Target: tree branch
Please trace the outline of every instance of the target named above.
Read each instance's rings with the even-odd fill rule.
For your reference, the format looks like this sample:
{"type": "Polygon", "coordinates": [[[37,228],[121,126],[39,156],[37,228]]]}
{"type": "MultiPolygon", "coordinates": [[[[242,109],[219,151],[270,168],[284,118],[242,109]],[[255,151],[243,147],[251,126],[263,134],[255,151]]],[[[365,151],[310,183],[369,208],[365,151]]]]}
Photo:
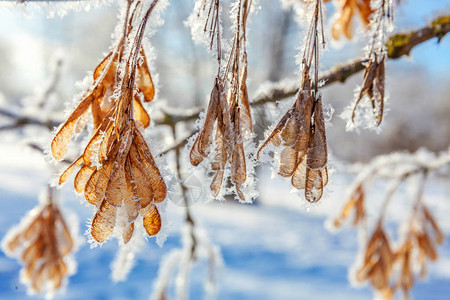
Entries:
{"type": "Polygon", "coordinates": [[[408,33],[402,33],[391,36],[386,44],[387,48],[388,57],[394,59],[400,58],[400,57],[405,55],[409,55],[411,50],[416,46],[432,38],[437,37],[439,42],[450,30],[450,16],[443,16],[435,19],[430,25],[419,30],[408,33]]]}
{"type": "Polygon", "coordinates": [[[0,109],[0,115],[7,117],[13,120],[13,122],[9,124],[0,127],[0,131],[5,130],[18,128],[22,127],[26,125],[33,125],[42,126],[47,128],[52,131],[53,127],[58,126],[61,122],[56,120],[52,120],[42,121],[38,119],[31,117],[26,116],[17,114],[13,112],[2,109],[0,109]]]}
{"type": "MultiPolygon", "coordinates": [[[[440,41],[450,30],[450,16],[444,16],[435,19],[430,25],[415,31],[405,34],[397,34],[390,37],[386,45],[389,58],[395,59],[409,54],[414,47],[430,39],[437,37],[440,41]]],[[[274,102],[294,96],[298,91],[298,80],[287,79],[273,83],[268,83],[257,93],[250,105],[254,107],[274,102]]],[[[321,74],[320,79],[324,86],[337,82],[345,82],[347,78],[363,70],[364,66],[365,58],[360,58],[341,65],[339,65],[321,74]]],[[[18,128],[27,125],[37,125],[46,127],[50,129],[60,124],[60,120],[54,120],[42,121],[33,118],[21,116],[5,110],[0,109],[0,114],[15,120],[14,123],[0,127],[0,131],[9,129],[18,128]]],[[[168,109],[163,112],[164,116],[154,120],[154,125],[167,125],[172,126],[179,122],[183,122],[192,121],[198,118],[203,108],[195,108],[185,113],[176,112],[172,109],[168,109]]],[[[169,148],[163,153],[177,149],[185,145],[185,142],[178,142],[169,148]]]]}
{"type": "MultiPolygon", "coordinates": [[[[388,49],[388,57],[392,59],[396,59],[409,54],[412,48],[428,40],[437,37],[440,41],[450,30],[450,16],[444,16],[434,20],[431,25],[412,32],[407,34],[397,34],[390,37],[386,45],[388,49]]],[[[269,83],[257,93],[250,105],[255,106],[263,105],[270,102],[275,102],[295,95],[298,91],[298,80],[285,79],[279,82],[269,83]]],[[[337,82],[345,82],[347,78],[363,70],[366,58],[360,58],[332,68],[320,75],[320,79],[324,86],[337,82]]],[[[173,114],[167,115],[162,119],[155,121],[155,124],[168,125],[173,124],[170,122],[183,122],[197,119],[203,108],[198,108],[187,114],[173,114]]]]}

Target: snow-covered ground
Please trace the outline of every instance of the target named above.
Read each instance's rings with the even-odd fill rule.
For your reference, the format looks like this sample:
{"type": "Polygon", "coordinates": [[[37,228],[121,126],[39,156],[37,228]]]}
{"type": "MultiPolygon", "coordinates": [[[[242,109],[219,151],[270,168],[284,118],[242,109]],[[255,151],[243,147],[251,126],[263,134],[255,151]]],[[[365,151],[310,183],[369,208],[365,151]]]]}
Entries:
{"type": "MultiPolygon", "coordinates": [[[[329,216],[335,214],[343,204],[346,186],[350,183],[351,177],[337,174],[332,177],[327,195],[318,206],[308,207],[300,197],[290,191],[290,184],[276,178],[271,179],[268,172],[262,171],[260,178],[261,199],[257,204],[219,203],[199,204],[192,206],[192,211],[198,223],[204,227],[213,243],[220,246],[225,265],[218,273],[219,290],[216,299],[369,299],[373,296],[368,286],[355,288],[350,285],[347,274],[357,252],[357,236],[354,229],[346,228],[336,233],[330,233],[324,225],[329,216]]],[[[101,247],[91,249],[86,241],[82,242],[75,256],[78,266],[76,274],[70,277],[65,293],[57,294],[56,299],[147,299],[151,293],[161,259],[172,249],[180,246],[180,230],[182,223],[182,209],[169,202],[168,210],[169,228],[167,241],[162,248],[156,245],[154,239],[150,239],[138,255],[136,265],[125,282],[114,283],[110,278],[110,266],[118,248],[116,240],[109,241],[101,247]]],[[[12,144],[1,146],[0,165],[0,234],[2,238],[10,227],[17,224],[21,218],[38,203],[37,196],[49,179],[49,169],[41,154],[29,149],[12,144]]],[[[450,292],[450,187],[448,180],[437,180],[427,186],[426,199],[444,230],[447,240],[439,250],[440,258],[438,262],[431,264],[430,273],[426,282],[418,282],[413,291],[414,299],[448,299],[450,292]]],[[[0,252],[0,299],[27,299],[27,288],[19,282],[20,263],[0,252]]],[[[65,208],[79,214],[81,234],[86,230],[86,221],[91,215],[91,208],[82,203],[68,184],[61,190],[61,200],[65,208]]],[[[203,280],[207,271],[207,265],[201,262],[191,271],[190,299],[203,299],[203,280]]],[[[400,217],[404,211],[393,203],[391,210],[400,217]]]]}

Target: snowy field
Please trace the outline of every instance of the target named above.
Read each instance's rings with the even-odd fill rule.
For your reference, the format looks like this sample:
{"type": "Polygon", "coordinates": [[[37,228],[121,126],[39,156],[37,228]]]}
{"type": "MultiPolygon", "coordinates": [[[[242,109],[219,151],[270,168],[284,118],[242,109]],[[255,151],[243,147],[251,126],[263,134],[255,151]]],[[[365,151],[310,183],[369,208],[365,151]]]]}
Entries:
{"type": "MultiPolygon", "coordinates": [[[[260,178],[260,192],[262,196],[257,205],[247,205],[232,203],[197,204],[191,208],[197,222],[203,226],[212,242],[220,246],[225,266],[219,271],[217,299],[371,299],[372,293],[367,286],[353,288],[347,279],[348,267],[352,264],[357,251],[357,241],[355,229],[346,228],[334,234],[325,228],[326,220],[339,210],[344,200],[345,188],[351,180],[350,176],[333,175],[326,196],[316,207],[307,207],[302,199],[290,192],[289,184],[280,180],[271,179],[267,171],[260,178]]],[[[167,241],[161,249],[152,238],[148,240],[126,282],[115,283],[110,279],[111,265],[118,247],[114,239],[101,246],[90,250],[85,238],[75,255],[78,265],[76,274],[70,277],[65,292],[56,295],[56,299],[149,299],[161,259],[169,250],[180,246],[180,230],[182,223],[182,209],[169,202],[168,211],[169,224],[167,241]]],[[[16,225],[27,212],[37,204],[37,194],[46,184],[49,174],[47,165],[40,154],[24,147],[2,144],[0,159],[0,237],[4,235],[11,226],[16,225]]],[[[439,179],[433,183],[429,183],[426,190],[426,199],[444,230],[448,241],[439,249],[440,257],[438,263],[432,263],[427,281],[417,283],[413,291],[414,299],[449,299],[450,291],[450,193],[449,180],[439,179]]],[[[26,287],[19,282],[20,263],[0,253],[0,299],[28,299],[26,287]]],[[[85,222],[91,215],[91,208],[82,203],[70,188],[67,184],[60,193],[64,207],[79,214],[81,234],[87,229],[85,222]]],[[[206,264],[201,262],[191,271],[190,299],[203,299],[203,283],[207,270],[206,264]]],[[[395,211],[392,218],[401,217],[403,210],[393,203],[390,211],[395,211]]]]}

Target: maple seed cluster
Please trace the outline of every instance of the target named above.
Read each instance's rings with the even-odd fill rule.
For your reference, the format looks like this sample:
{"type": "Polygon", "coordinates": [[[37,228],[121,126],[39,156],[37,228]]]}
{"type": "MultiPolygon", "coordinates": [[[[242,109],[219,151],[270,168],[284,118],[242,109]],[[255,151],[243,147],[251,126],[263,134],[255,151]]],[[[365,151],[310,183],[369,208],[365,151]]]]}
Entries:
{"type": "MultiPolygon", "coordinates": [[[[219,69],[211,95],[204,124],[195,140],[190,153],[191,163],[196,166],[209,156],[213,146],[213,158],[211,162],[211,169],[215,174],[210,186],[214,197],[218,196],[223,182],[225,166],[228,162],[231,167],[231,181],[241,202],[245,200],[242,188],[247,178],[244,144],[247,134],[252,132],[252,122],[246,84],[247,76],[246,31],[247,19],[252,1],[247,0],[237,1],[234,39],[224,74],[221,74],[220,61],[221,63],[220,30],[217,26],[220,6],[219,0],[204,1],[199,9],[208,12],[204,28],[205,33],[209,28],[210,48],[217,45],[217,57],[219,69]]],[[[316,0],[303,58],[303,71],[300,91],[294,104],[281,120],[260,148],[257,154],[258,159],[262,149],[270,143],[282,147],[279,170],[280,176],[291,177],[292,186],[298,189],[305,189],[305,199],[310,202],[318,202],[322,196],[323,189],[328,182],[327,159],[327,148],[321,96],[318,89],[319,39],[324,45],[322,1],[316,0]],[[314,65],[314,83],[309,75],[314,65]]],[[[200,10],[197,15],[203,15],[200,10]]]]}
{"type": "Polygon", "coordinates": [[[374,59],[369,61],[368,65],[365,69],[363,80],[363,84],[361,88],[360,92],[352,112],[352,121],[355,122],[356,113],[358,105],[365,95],[367,95],[370,101],[373,111],[376,115],[376,126],[380,125],[382,121],[384,110],[385,81],[385,57],[383,54],[381,59],[378,59],[378,55],[374,55],[374,59]]]}
{"type": "Polygon", "coordinates": [[[11,237],[6,243],[6,250],[12,253],[21,251],[21,260],[24,265],[23,270],[24,279],[30,282],[30,288],[40,294],[47,285],[51,290],[55,290],[61,287],[63,279],[68,275],[68,268],[65,261],[65,257],[73,250],[73,241],[65,221],[59,209],[56,204],[49,202],[40,208],[36,215],[22,230],[11,237]],[[47,283],[52,284],[48,286],[47,283]]]}
{"type": "MultiPolygon", "coordinates": [[[[129,59],[123,55],[126,42],[131,31],[133,14],[125,33],[116,50],[107,55],[94,72],[94,85],[66,121],[57,132],[51,144],[52,153],[55,159],[61,159],[64,155],[76,127],[82,120],[82,115],[87,113],[89,107],[93,118],[95,130],[82,155],[69,166],[61,176],[59,183],[63,183],[78,166],[79,170],[74,180],[74,185],[77,192],[83,193],[86,200],[97,208],[91,227],[91,235],[98,242],[102,242],[111,235],[117,226],[121,231],[123,240],[126,244],[131,238],[134,231],[134,222],[140,213],[143,218],[143,225],[149,235],[157,235],[161,226],[160,216],[155,204],[164,201],[167,192],[165,184],[148,146],[139,129],[149,125],[150,118],[142,105],[142,98],[146,103],[154,99],[154,88],[143,49],[139,42],[133,44],[129,59]],[[124,74],[119,73],[118,64],[125,64],[124,74]],[[125,220],[118,216],[126,215],[125,220]]],[[[137,35],[142,39],[143,32],[137,35]]],[[[142,31],[144,26],[139,27],[142,31]]]]}
{"type": "Polygon", "coordinates": [[[362,99],[366,96],[369,100],[372,107],[372,112],[375,118],[374,123],[375,126],[379,126],[382,121],[384,112],[385,90],[385,63],[387,54],[384,47],[385,43],[385,33],[388,29],[388,24],[393,22],[393,1],[389,0],[380,0],[379,5],[374,12],[370,11],[369,16],[374,15],[372,25],[375,29],[371,38],[371,43],[367,59],[367,63],[364,74],[362,86],[359,90],[353,109],[351,119],[354,124],[357,117],[358,108],[362,99]]]}
{"type": "Polygon", "coordinates": [[[199,9],[208,11],[208,17],[205,23],[205,31],[209,27],[210,47],[217,44],[217,57],[219,68],[211,94],[204,124],[195,140],[190,153],[190,160],[192,165],[197,166],[212,152],[211,170],[215,173],[209,188],[215,198],[219,195],[224,179],[225,168],[228,162],[231,167],[231,182],[235,189],[237,195],[242,202],[246,202],[242,187],[247,179],[246,161],[244,147],[248,133],[252,132],[252,122],[247,88],[246,84],[247,76],[247,54],[245,46],[246,40],[246,22],[250,9],[251,1],[245,0],[240,1],[235,24],[235,32],[231,51],[224,74],[220,74],[221,49],[220,44],[220,32],[218,28],[219,6],[219,0],[212,0],[208,7],[206,2],[199,9]]]}
{"type": "MultiPolygon", "coordinates": [[[[405,299],[409,299],[409,292],[414,285],[415,272],[419,273],[422,280],[426,277],[427,260],[435,261],[438,257],[436,247],[444,242],[444,236],[433,216],[425,205],[420,201],[414,206],[408,226],[408,231],[398,249],[394,249],[382,225],[382,214],[371,236],[366,243],[363,260],[356,270],[355,279],[361,283],[369,281],[371,285],[384,299],[389,300],[393,298],[396,291],[400,289],[403,293],[405,299]],[[413,266],[419,266],[418,270],[413,266]]],[[[348,218],[353,210],[354,214],[353,225],[361,228],[367,224],[364,202],[366,197],[362,182],[354,189],[341,213],[334,221],[334,226],[338,227],[342,225],[344,220],[348,218]]]]}
{"type": "MultiPolygon", "coordinates": [[[[280,154],[279,174],[284,177],[290,177],[292,185],[298,189],[305,189],[305,199],[310,202],[316,202],[321,199],[324,188],[328,182],[327,159],[327,147],[321,95],[318,91],[318,70],[320,30],[324,30],[319,28],[320,24],[323,20],[321,0],[317,0],[311,23],[303,58],[303,66],[301,88],[293,105],[282,118],[260,148],[257,155],[270,143],[277,147],[283,148],[280,154]],[[314,84],[311,79],[310,71],[314,60],[314,84]]],[[[322,31],[322,43],[324,43],[322,31]]]]}

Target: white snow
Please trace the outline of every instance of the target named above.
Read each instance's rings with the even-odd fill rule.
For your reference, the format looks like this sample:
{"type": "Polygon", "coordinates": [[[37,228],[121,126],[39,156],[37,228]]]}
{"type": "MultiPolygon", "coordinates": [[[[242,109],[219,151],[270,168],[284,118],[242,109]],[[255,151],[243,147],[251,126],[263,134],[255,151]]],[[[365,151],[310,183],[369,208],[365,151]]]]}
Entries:
{"type": "MultiPolygon", "coordinates": [[[[218,299],[331,299],[355,299],[370,298],[371,293],[367,286],[357,289],[351,288],[347,280],[347,269],[353,261],[357,251],[356,231],[346,228],[333,235],[323,227],[326,220],[337,213],[345,201],[345,191],[352,181],[353,175],[338,173],[332,177],[326,191],[327,196],[316,205],[307,210],[303,199],[290,192],[290,183],[278,178],[271,179],[268,168],[263,168],[259,174],[260,201],[252,205],[239,204],[233,201],[224,203],[213,202],[206,204],[201,201],[189,208],[213,243],[221,248],[225,266],[218,278],[218,299]]],[[[75,256],[79,266],[76,274],[70,277],[66,292],[57,299],[78,299],[82,298],[97,299],[142,299],[150,296],[157,276],[157,270],[165,255],[174,249],[179,249],[180,231],[183,225],[183,209],[168,202],[167,219],[173,224],[168,229],[168,239],[163,247],[159,248],[151,238],[135,255],[135,263],[126,282],[113,284],[109,275],[109,266],[118,248],[114,240],[94,249],[82,245],[75,256]]],[[[0,172],[2,197],[0,203],[2,214],[0,225],[2,235],[37,203],[37,191],[46,184],[49,173],[39,154],[24,150],[19,144],[1,147],[0,172]]],[[[439,250],[440,258],[437,263],[432,263],[429,279],[424,283],[418,281],[413,293],[417,299],[424,299],[425,295],[432,295],[428,299],[444,299],[440,296],[450,291],[445,282],[450,280],[448,269],[450,262],[450,243],[446,242],[439,250]]],[[[448,238],[450,234],[450,221],[447,217],[450,213],[450,186],[446,177],[430,180],[426,186],[425,199],[448,238]]],[[[0,255],[2,272],[0,279],[0,298],[11,299],[23,299],[27,297],[24,288],[17,282],[19,265],[16,261],[0,255]]],[[[62,205],[77,212],[82,224],[80,230],[85,231],[85,220],[89,217],[91,208],[81,204],[69,184],[61,190],[62,205]]],[[[190,273],[189,295],[192,300],[202,297],[208,264],[201,262],[193,266],[190,273]]],[[[392,202],[390,218],[395,222],[403,217],[404,200],[392,202]]],[[[384,187],[382,183],[375,187],[374,193],[369,200],[376,209],[380,204],[377,199],[384,187]]],[[[174,286],[170,285],[168,294],[172,295],[174,286]]],[[[406,195],[406,190],[400,190],[399,195],[406,195]]]]}

